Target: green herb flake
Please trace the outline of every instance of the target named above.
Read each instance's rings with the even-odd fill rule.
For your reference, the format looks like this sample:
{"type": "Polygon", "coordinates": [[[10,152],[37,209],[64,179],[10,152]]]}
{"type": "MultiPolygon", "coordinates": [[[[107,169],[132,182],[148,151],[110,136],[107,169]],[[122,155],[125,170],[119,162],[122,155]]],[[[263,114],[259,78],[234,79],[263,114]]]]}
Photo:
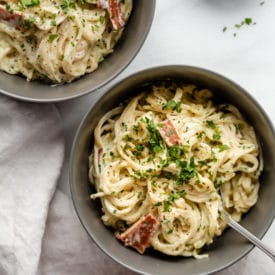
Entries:
{"type": "Polygon", "coordinates": [[[229,149],[231,147],[227,146],[229,145],[223,144],[219,146],[219,152],[221,152],[229,149]]]}
{"type": "Polygon", "coordinates": [[[221,138],[220,131],[215,131],[215,132],[212,137],[213,140],[216,141],[217,141],[221,138]]]}
{"type": "Polygon", "coordinates": [[[180,146],[174,145],[168,148],[168,152],[169,156],[172,161],[175,161],[184,157],[185,153],[187,153],[189,149],[189,146],[180,146]]]}
{"type": "Polygon", "coordinates": [[[176,110],[176,112],[180,113],[181,111],[181,106],[180,108],[181,102],[177,102],[174,100],[170,100],[165,104],[163,106],[163,110],[176,110]]]}
{"type": "Polygon", "coordinates": [[[246,23],[244,24],[250,25],[252,23],[252,19],[250,18],[245,18],[244,22],[246,23]]]}
{"type": "Polygon", "coordinates": [[[99,20],[101,24],[104,24],[105,20],[104,16],[100,16],[99,20]]]}
{"type": "Polygon", "coordinates": [[[164,147],[164,145],[161,137],[159,132],[155,126],[154,123],[154,121],[146,117],[145,116],[145,121],[147,125],[148,135],[147,134],[147,139],[148,143],[149,151],[154,154],[160,152],[164,147]]]}
{"type": "Polygon", "coordinates": [[[56,34],[50,34],[48,40],[49,43],[51,43],[59,36],[56,34]]]}
{"type": "Polygon", "coordinates": [[[6,5],[6,10],[11,13],[13,13],[13,10],[10,4],[8,2],[6,5]]]}
{"type": "Polygon", "coordinates": [[[57,24],[55,20],[52,20],[51,23],[52,26],[57,26],[57,24]]]}
{"type": "Polygon", "coordinates": [[[174,229],[172,228],[171,227],[167,233],[169,234],[173,233],[174,229]]]}
{"type": "Polygon", "coordinates": [[[23,6],[28,7],[32,7],[37,6],[41,3],[40,2],[39,0],[22,0],[20,1],[23,6]]]}
{"type": "Polygon", "coordinates": [[[217,127],[216,126],[215,123],[211,120],[207,120],[206,123],[208,127],[213,129],[217,127]]]}
{"type": "Polygon", "coordinates": [[[124,135],[126,136],[122,139],[127,142],[128,142],[132,140],[131,136],[130,138],[129,135],[124,135]]]}
{"type": "Polygon", "coordinates": [[[137,151],[141,152],[142,151],[144,150],[144,146],[141,144],[137,144],[139,145],[135,145],[137,146],[135,147],[137,151]]]}
{"type": "Polygon", "coordinates": [[[63,0],[63,1],[60,6],[64,13],[65,14],[67,14],[69,10],[69,3],[65,0],[63,0]]]}

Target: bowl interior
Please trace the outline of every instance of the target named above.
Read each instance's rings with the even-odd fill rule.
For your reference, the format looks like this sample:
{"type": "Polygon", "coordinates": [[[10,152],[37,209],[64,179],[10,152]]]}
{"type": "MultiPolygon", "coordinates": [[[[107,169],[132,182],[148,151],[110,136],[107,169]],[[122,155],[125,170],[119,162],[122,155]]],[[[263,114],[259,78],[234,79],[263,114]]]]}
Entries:
{"type": "Polygon", "coordinates": [[[75,139],[71,155],[70,174],[71,191],[76,210],[83,225],[89,234],[103,251],[120,263],[133,270],[142,273],[167,274],[171,271],[175,274],[201,274],[210,273],[221,269],[235,262],[247,253],[253,246],[231,229],[226,230],[222,236],[216,239],[212,245],[204,250],[209,254],[209,258],[198,260],[191,258],[172,257],[166,256],[149,249],[145,254],[141,255],[129,248],[125,248],[114,236],[113,232],[104,226],[100,218],[101,214],[100,204],[91,201],[89,197],[93,190],[88,178],[88,157],[93,147],[93,131],[101,116],[124,100],[134,95],[144,83],[149,83],[154,80],[170,78],[177,79],[203,87],[211,89],[216,97],[227,103],[231,103],[238,107],[245,117],[255,128],[262,147],[264,162],[264,170],[261,177],[261,185],[258,203],[244,217],[240,223],[258,237],[262,237],[270,225],[275,215],[275,209],[273,205],[275,194],[274,180],[275,176],[275,135],[272,125],[261,108],[250,95],[246,93],[243,89],[231,81],[217,74],[197,68],[180,66],[169,66],[151,69],[133,75],[121,82],[104,95],[90,110],[82,122],[75,139]]]}
{"type": "Polygon", "coordinates": [[[141,47],[149,31],[153,19],[155,7],[155,0],[150,1],[144,0],[140,0],[138,1],[133,1],[134,6],[129,20],[121,38],[115,47],[114,52],[105,59],[99,66],[97,70],[78,79],[69,84],[57,85],[51,85],[41,82],[35,81],[31,82],[27,82],[25,78],[17,75],[10,75],[4,72],[0,72],[0,92],[12,97],[22,100],[40,102],[52,102],[65,100],[77,97],[93,91],[99,88],[108,82],[120,73],[130,62],[135,56],[141,47]]]}

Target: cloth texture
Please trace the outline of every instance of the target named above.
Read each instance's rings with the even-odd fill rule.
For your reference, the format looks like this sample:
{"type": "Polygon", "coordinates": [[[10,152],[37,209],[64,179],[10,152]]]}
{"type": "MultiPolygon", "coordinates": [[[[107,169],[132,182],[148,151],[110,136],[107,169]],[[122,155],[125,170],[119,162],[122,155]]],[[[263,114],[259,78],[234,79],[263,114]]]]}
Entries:
{"type": "Polygon", "coordinates": [[[50,202],[54,193],[63,160],[64,152],[64,144],[59,115],[54,105],[43,105],[17,102],[4,96],[0,96],[0,214],[0,274],[36,274],[41,252],[41,245],[50,202]]]}

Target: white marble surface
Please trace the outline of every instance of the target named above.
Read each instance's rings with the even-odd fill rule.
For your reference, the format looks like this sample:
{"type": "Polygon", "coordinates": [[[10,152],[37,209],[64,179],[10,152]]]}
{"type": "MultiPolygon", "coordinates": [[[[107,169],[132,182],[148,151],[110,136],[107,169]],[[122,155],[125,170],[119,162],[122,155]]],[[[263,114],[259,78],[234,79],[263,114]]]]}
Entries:
{"type": "MultiPolygon", "coordinates": [[[[274,79],[275,67],[275,1],[265,0],[263,6],[259,0],[157,0],[156,12],[152,28],[144,45],[136,58],[121,75],[109,84],[95,93],[70,101],[56,104],[61,113],[64,124],[64,130],[66,138],[66,147],[65,160],[58,188],[63,193],[69,197],[68,168],[69,154],[74,134],[83,116],[99,97],[105,91],[121,79],[139,70],[158,65],[173,64],[183,64],[203,67],[220,73],[232,79],[249,91],[265,110],[275,125],[275,83],[274,79]],[[233,26],[247,17],[252,18],[256,25],[245,25],[238,29],[233,26]],[[224,26],[228,27],[227,32],[221,32],[224,26]]],[[[259,250],[254,249],[250,254],[238,263],[220,272],[219,274],[265,274],[275,274],[275,264],[259,250]]],[[[263,240],[275,248],[275,221],[263,239],[263,240]]],[[[82,270],[82,274],[89,274],[90,269],[82,270]]]]}

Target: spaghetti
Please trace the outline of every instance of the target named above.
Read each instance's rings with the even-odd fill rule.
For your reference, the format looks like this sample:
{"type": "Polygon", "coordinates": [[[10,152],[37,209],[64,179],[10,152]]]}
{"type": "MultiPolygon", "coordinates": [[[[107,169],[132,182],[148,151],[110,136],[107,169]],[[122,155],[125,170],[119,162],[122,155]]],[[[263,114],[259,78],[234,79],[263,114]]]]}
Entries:
{"type": "Polygon", "coordinates": [[[45,79],[55,83],[60,83],[69,82],[87,73],[89,73],[97,69],[98,65],[104,58],[104,57],[112,52],[115,45],[122,33],[125,23],[129,17],[132,7],[132,0],[118,1],[120,0],[83,0],[79,1],[73,0],[22,0],[18,1],[0,1],[0,69],[11,74],[21,74],[26,76],[27,80],[40,79],[45,79]]]}
{"type": "Polygon", "coordinates": [[[110,226],[117,230],[116,236],[128,245],[135,247],[141,254],[149,246],[168,255],[176,255],[202,257],[199,253],[203,246],[212,242],[214,237],[220,235],[226,226],[226,220],[223,210],[220,193],[222,189],[225,209],[239,222],[243,213],[247,212],[257,201],[259,185],[259,177],[262,166],[260,159],[260,150],[254,130],[244,119],[236,107],[226,104],[213,104],[211,90],[199,89],[195,86],[176,83],[159,85],[154,85],[129,101],[126,105],[115,108],[102,117],[94,132],[94,149],[90,157],[90,167],[89,176],[97,191],[91,198],[100,198],[103,212],[102,219],[105,225],[110,226]]]}

